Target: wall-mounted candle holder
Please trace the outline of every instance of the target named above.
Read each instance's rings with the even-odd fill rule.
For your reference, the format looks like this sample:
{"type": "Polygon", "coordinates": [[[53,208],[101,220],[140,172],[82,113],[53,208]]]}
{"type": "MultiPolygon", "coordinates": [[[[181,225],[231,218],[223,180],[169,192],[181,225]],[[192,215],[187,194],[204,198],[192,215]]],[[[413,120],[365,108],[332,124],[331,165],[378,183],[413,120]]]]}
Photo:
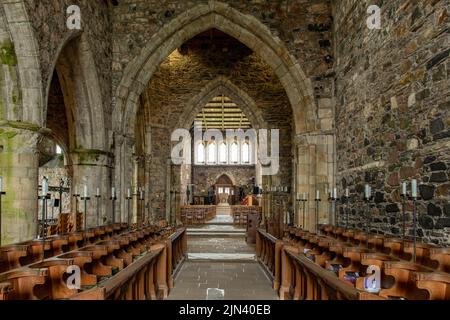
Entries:
{"type": "Polygon", "coordinates": [[[407,219],[406,210],[406,202],[409,198],[408,191],[407,193],[406,187],[406,183],[403,183],[402,186],[402,192],[401,196],[402,200],[402,218],[401,216],[402,222],[402,239],[405,240],[406,236],[406,223],[407,219]]]}
{"type": "Polygon", "coordinates": [[[371,202],[373,199],[371,188],[368,184],[366,184],[365,189],[364,200],[366,203],[366,229],[366,247],[369,248],[369,237],[371,225],[371,211],[370,206],[371,202]]]}
{"type": "Polygon", "coordinates": [[[141,216],[140,222],[140,226],[144,225],[145,221],[145,207],[144,209],[145,201],[145,192],[141,189],[139,192],[140,211],[140,218],[141,216]]]}
{"type": "Polygon", "coordinates": [[[329,207],[329,221],[330,225],[338,226],[337,225],[336,212],[335,207],[336,209],[336,197],[333,192],[330,192],[329,195],[328,199],[329,207]]]}
{"type": "Polygon", "coordinates": [[[315,202],[315,228],[316,234],[319,234],[319,205],[321,201],[321,199],[316,197],[315,202]]]}
{"type": "Polygon", "coordinates": [[[85,193],[83,197],[81,197],[81,199],[84,203],[84,216],[83,220],[84,224],[84,228],[83,229],[85,234],[84,239],[84,243],[86,246],[87,238],[87,203],[90,199],[91,198],[87,196],[87,193],[85,189],[85,193]]]}
{"type": "Polygon", "coordinates": [[[79,231],[78,230],[79,227],[77,222],[78,208],[78,204],[80,196],[81,195],[77,192],[77,188],[75,188],[75,194],[74,192],[73,196],[75,200],[75,215],[74,222],[75,220],[74,228],[75,226],[75,231],[79,231]]]}
{"type": "Polygon", "coordinates": [[[342,196],[341,201],[343,209],[343,214],[345,218],[345,225],[344,229],[347,230],[348,228],[349,217],[348,212],[348,205],[349,197],[347,191],[346,194],[342,196]]]}
{"type": "Polygon", "coordinates": [[[95,196],[96,200],[96,212],[97,222],[97,226],[100,226],[100,202],[101,196],[99,192],[99,189],[97,189],[97,192],[95,196]]]}
{"type": "Polygon", "coordinates": [[[131,227],[131,213],[130,215],[131,208],[131,204],[132,196],[130,192],[130,189],[128,189],[128,191],[127,195],[125,199],[127,200],[127,219],[128,229],[132,228],[131,227]]]}
{"type": "Polygon", "coordinates": [[[413,179],[411,183],[411,197],[409,197],[410,201],[411,199],[413,203],[413,262],[416,263],[417,240],[417,201],[422,199],[418,196],[417,189],[417,180],[413,179]]]}
{"type": "Polygon", "coordinates": [[[112,189],[112,194],[110,198],[112,206],[112,214],[111,216],[112,224],[115,224],[115,203],[117,199],[117,197],[115,193],[115,189],[113,187],[112,189]]]}

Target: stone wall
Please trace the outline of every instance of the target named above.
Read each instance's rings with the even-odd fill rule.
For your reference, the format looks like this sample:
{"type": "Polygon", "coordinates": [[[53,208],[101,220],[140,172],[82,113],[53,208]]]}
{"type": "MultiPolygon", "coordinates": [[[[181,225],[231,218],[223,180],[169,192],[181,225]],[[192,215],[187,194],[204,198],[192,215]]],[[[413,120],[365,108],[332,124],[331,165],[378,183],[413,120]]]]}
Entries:
{"type": "MultiPolygon", "coordinates": [[[[243,13],[253,16],[267,26],[273,34],[281,39],[290,52],[299,62],[306,74],[312,81],[316,97],[331,97],[332,93],[331,79],[328,75],[332,68],[332,21],[330,0],[315,0],[282,2],[278,1],[255,1],[225,0],[223,2],[243,13]]],[[[117,88],[127,64],[134,58],[147,43],[152,36],[182,13],[200,4],[206,4],[208,0],[189,0],[185,1],[173,0],[162,2],[158,0],[137,1],[133,0],[119,1],[119,6],[113,8],[113,90],[117,88]]]]}
{"type": "MultiPolygon", "coordinates": [[[[400,213],[401,209],[400,187],[402,182],[414,178],[419,179],[421,200],[418,204],[419,226],[418,235],[428,241],[450,244],[450,181],[450,96],[449,21],[448,1],[365,1],[343,0],[334,9],[334,39],[336,55],[335,67],[336,75],[336,125],[338,180],[339,188],[349,187],[352,195],[351,224],[363,227],[363,207],[361,201],[364,183],[371,183],[375,198],[371,209],[374,215],[372,225],[373,231],[396,234],[401,233],[400,213]],[[370,4],[379,4],[382,12],[381,30],[369,30],[366,25],[367,9],[370,4]]],[[[408,232],[411,236],[411,205],[408,201],[408,232]]]]}
{"type": "MultiPolygon", "coordinates": [[[[110,117],[111,103],[110,99],[111,95],[111,67],[112,53],[110,8],[105,1],[77,0],[51,0],[45,1],[25,0],[25,5],[36,36],[39,47],[39,57],[42,77],[42,81],[44,90],[48,87],[48,83],[51,81],[53,70],[62,46],[68,42],[71,38],[80,34],[79,30],[70,30],[67,28],[66,21],[69,15],[65,12],[70,5],[79,5],[81,12],[81,25],[83,34],[86,38],[90,49],[94,58],[95,67],[98,75],[101,90],[98,94],[102,95],[106,119],[109,119],[105,124],[110,124],[110,117]]],[[[46,91],[43,96],[47,96],[46,91]]]]}
{"type": "Polygon", "coordinates": [[[252,179],[255,179],[255,166],[212,166],[194,165],[193,168],[193,181],[196,189],[195,194],[204,194],[208,192],[208,188],[214,185],[219,177],[224,174],[228,175],[233,182],[236,187],[251,187],[252,183],[252,179]]]}

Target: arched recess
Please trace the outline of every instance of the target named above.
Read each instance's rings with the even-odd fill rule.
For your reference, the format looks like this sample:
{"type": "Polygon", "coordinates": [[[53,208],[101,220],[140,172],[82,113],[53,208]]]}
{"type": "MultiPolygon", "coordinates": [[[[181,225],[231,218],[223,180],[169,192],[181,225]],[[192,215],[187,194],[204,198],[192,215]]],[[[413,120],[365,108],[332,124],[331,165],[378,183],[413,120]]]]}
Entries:
{"type": "Polygon", "coordinates": [[[222,94],[227,96],[233,100],[246,115],[250,122],[253,129],[257,130],[268,127],[262,116],[254,100],[244,91],[240,89],[225,77],[220,76],[211,81],[196,95],[187,102],[185,110],[180,118],[176,128],[182,128],[189,129],[191,126],[196,116],[207,103],[213,98],[222,94]]]}
{"type": "Polygon", "coordinates": [[[280,39],[272,35],[269,29],[254,17],[249,15],[243,14],[226,4],[216,1],[211,1],[206,4],[199,5],[181,14],[161,29],[148,41],[148,45],[142,49],[141,54],[132,60],[127,66],[120,84],[117,90],[113,125],[116,132],[123,135],[130,136],[134,134],[135,119],[140,95],[156,70],[162,62],[171,52],[196,35],[211,28],[215,28],[236,38],[255,52],[273,69],[285,89],[293,109],[295,128],[296,133],[314,131],[316,126],[316,113],[312,87],[310,81],[301,69],[298,63],[290,54],[280,39]]]}
{"type": "Polygon", "coordinates": [[[215,180],[214,180],[216,184],[219,183],[229,183],[227,182],[228,180],[230,184],[235,185],[236,185],[236,182],[233,176],[233,175],[228,172],[223,172],[217,175],[216,176],[215,180]]]}
{"type": "MultiPolygon", "coordinates": [[[[54,67],[58,75],[64,96],[64,100],[69,121],[69,128],[71,140],[70,145],[71,151],[78,149],[101,150],[106,150],[105,127],[103,105],[100,87],[93,56],[86,38],[85,34],[72,34],[65,39],[59,48],[57,58],[54,62],[54,67]]],[[[46,101],[48,101],[48,96],[50,88],[50,79],[47,85],[47,90],[46,101]]]]}

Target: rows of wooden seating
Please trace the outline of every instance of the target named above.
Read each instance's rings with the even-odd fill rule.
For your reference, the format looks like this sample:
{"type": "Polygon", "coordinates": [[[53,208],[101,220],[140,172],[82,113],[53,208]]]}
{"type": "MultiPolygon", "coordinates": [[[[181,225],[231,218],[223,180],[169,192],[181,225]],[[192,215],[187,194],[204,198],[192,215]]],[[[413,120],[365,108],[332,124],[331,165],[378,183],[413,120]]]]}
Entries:
{"type": "Polygon", "coordinates": [[[192,205],[187,206],[182,206],[180,209],[180,219],[182,223],[186,225],[190,225],[203,224],[212,219],[216,216],[216,206],[192,205]]]}
{"type": "Polygon", "coordinates": [[[242,206],[238,205],[240,206],[233,206],[231,207],[231,211],[233,219],[233,223],[236,225],[247,225],[247,219],[249,214],[260,213],[262,208],[257,206],[242,206]]]}
{"type": "Polygon", "coordinates": [[[378,299],[445,300],[450,299],[449,248],[439,248],[431,244],[417,243],[417,255],[416,264],[412,260],[413,244],[411,240],[399,239],[391,236],[372,234],[368,235],[356,230],[346,230],[329,226],[322,226],[321,230],[323,234],[319,235],[291,227],[281,249],[281,276],[280,299],[378,299]],[[381,290],[376,294],[364,292],[364,280],[367,268],[372,265],[378,266],[381,271],[381,290]]]}
{"type": "Polygon", "coordinates": [[[36,250],[31,242],[1,248],[2,256],[7,262],[8,271],[0,273],[0,300],[71,299],[121,299],[128,300],[161,299],[166,298],[173,285],[173,272],[184,259],[186,252],[186,237],[184,228],[177,229],[169,228],[162,229],[156,226],[146,226],[136,229],[129,229],[123,224],[92,229],[89,235],[79,234],[70,234],[39,242],[41,250],[36,250]],[[69,266],[77,266],[81,273],[81,289],[70,289],[66,283],[69,266]],[[24,265],[19,258],[28,257],[28,248],[31,248],[30,264],[24,265]]]}
{"type": "Polygon", "coordinates": [[[78,248],[84,244],[92,244],[102,240],[106,240],[121,232],[127,228],[126,224],[115,224],[115,225],[99,227],[90,229],[84,232],[75,232],[59,235],[51,236],[45,239],[36,239],[16,244],[0,247],[0,273],[36,262],[40,261],[44,258],[49,258],[78,248]]]}

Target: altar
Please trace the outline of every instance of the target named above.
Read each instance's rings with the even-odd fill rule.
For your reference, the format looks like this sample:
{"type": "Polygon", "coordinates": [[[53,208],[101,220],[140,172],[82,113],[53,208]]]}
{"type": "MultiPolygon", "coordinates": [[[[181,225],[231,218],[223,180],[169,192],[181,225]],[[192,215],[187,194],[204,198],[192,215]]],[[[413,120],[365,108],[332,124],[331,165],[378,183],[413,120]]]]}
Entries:
{"type": "Polygon", "coordinates": [[[226,193],[222,193],[220,194],[219,195],[219,203],[216,208],[216,215],[218,216],[222,215],[223,216],[231,216],[231,207],[229,203],[228,204],[228,199],[229,195],[226,193]]]}

